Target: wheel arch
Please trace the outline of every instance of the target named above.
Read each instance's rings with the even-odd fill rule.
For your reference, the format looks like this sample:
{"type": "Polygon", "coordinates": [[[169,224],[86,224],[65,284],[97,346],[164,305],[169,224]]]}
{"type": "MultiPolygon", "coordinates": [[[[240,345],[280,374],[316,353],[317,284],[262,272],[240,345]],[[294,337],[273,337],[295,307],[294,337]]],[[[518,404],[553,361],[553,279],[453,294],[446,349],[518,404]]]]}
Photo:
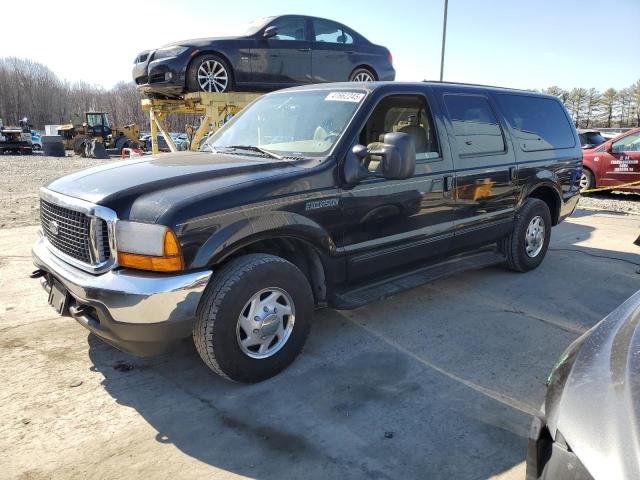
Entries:
{"type": "Polygon", "coordinates": [[[536,198],[544,201],[547,205],[551,214],[552,220],[552,225],[557,225],[559,220],[561,201],[560,195],[556,188],[552,187],[551,185],[543,184],[532,189],[527,198],[536,198]]]}
{"type": "Polygon", "coordinates": [[[313,292],[316,303],[323,303],[327,297],[329,270],[335,268],[333,256],[337,249],[331,237],[322,227],[303,216],[289,212],[271,212],[271,214],[259,217],[244,219],[215,232],[199,249],[191,265],[192,268],[217,267],[240,255],[248,253],[267,253],[282,257],[294,264],[307,276],[313,292]]]}

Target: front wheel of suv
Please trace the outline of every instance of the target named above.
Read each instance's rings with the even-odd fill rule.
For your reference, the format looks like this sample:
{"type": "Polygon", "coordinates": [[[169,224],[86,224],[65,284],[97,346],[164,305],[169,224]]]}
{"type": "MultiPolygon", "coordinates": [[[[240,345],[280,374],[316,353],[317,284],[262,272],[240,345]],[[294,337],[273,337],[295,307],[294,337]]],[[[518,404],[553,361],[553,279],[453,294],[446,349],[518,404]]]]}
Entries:
{"type": "Polygon", "coordinates": [[[235,258],[220,269],[207,287],[198,307],[193,332],[193,336],[197,351],[208,367],[221,376],[234,381],[246,383],[258,382],[276,375],[287,367],[301,351],[309,334],[314,303],[311,288],[304,274],[294,265],[281,257],[263,254],[250,254],[235,258]]]}
{"type": "Polygon", "coordinates": [[[549,245],[552,222],[549,208],[545,202],[536,198],[528,198],[519,212],[512,233],[501,241],[501,249],[506,257],[506,266],[515,271],[524,272],[534,269],[539,266],[546,254],[549,245]]]}
{"type": "Polygon", "coordinates": [[[186,77],[187,90],[190,92],[201,92],[218,93],[233,91],[233,81],[232,70],[225,60],[219,56],[214,54],[206,54],[198,57],[192,61],[187,70],[186,77]]]}

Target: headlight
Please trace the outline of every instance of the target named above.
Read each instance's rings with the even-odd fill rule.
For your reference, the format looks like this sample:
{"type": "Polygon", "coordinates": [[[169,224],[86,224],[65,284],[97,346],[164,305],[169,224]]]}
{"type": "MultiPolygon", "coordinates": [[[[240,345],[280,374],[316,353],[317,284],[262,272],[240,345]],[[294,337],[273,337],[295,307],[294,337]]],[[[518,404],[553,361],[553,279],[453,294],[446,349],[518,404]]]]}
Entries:
{"type": "Polygon", "coordinates": [[[180,246],[176,237],[172,230],[162,225],[150,224],[126,221],[117,221],[116,226],[116,241],[118,253],[118,262],[120,266],[144,270],[148,270],[165,272],[178,271],[184,269],[184,264],[180,246]]]}
{"type": "Polygon", "coordinates": [[[189,47],[181,46],[171,46],[165,47],[159,49],[155,51],[153,59],[158,59],[177,56],[187,51],[189,47]]]}

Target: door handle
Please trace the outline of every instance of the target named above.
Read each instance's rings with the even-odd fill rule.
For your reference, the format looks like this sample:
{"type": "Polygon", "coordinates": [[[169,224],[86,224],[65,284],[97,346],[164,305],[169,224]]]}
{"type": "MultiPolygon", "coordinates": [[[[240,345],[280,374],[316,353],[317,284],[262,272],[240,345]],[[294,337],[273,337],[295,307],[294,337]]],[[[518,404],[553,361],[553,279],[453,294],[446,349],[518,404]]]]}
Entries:
{"type": "Polygon", "coordinates": [[[443,177],[443,197],[447,198],[451,198],[452,194],[453,180],[453,176],[449,175],[447,175],[443,177]]]}
{"type": "Polygon", "coordinates": [[[312,50],[309,48],[299,48],[298,51],[303,52],[308,52],[312,50]]]}
{"type": "Polygon", "coordinates": [[[355,52],[353,51],[346,51],[345,53],[349,55],[351,55],[355,52]]]}
{"type": "Polygon", "coordinates": [[[509,170],[509,181],[512,182],[516,181],[517,177],[517,171],[516,167],[510,167],[509,170]]]}

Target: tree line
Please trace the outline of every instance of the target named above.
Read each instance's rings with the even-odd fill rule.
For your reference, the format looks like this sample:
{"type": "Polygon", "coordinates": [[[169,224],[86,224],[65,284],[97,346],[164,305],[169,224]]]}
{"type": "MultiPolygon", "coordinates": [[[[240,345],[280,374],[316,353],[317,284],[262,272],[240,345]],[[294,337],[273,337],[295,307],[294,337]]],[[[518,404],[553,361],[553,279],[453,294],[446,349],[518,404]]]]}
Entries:
{"type": "MultiPolygon", "coordinates": [[[[133,82],[121,82],[109,89],[83,82],[70,82],[61,80],[46,65],[26,59],[8,57],[0,59],[0,117],[6,125],[17,125],[20,119],[26,116],[35,129],[42,130],[46,124],[64,124],[68,123],[81,124],[84,120],[84,111],[103,111],[109,113],[112,124],[124,125],[134,123],[138,124],[144,132],[149,130],[149,115],[141,109],[141,97],[133,82]]],[[[199,117],[192,115],[174,115],[167,118],[166,124],[169,130],[180,132],[184,131],[186,123],[197,123],[199,117]]]]}
{"type": "Polygon", "coordinates": [[[575,88],[567,90],[554,86],[542,90],[542,92],[556,96],[563,102],[570,114],[575,125],[579,128],[585,128],[640,127],[640,79],[629,87],[618,90],[611,88],[601,92],[594,88],[575,88]]]}
{"type": "MultiPolygon", "coordinates": [[[[35,129],[43,129],[46,124],[82,123],[84,111],[104,111],[109,113],[114,124],[138,123],[143,131],[149,129],[148,114],[141,109],[140,97],[133,82],[120,82],[109,90],[83,82],[69,82],[61,80],[45,65],[26,59],[9,57],[0,59],[0,118],[7,124],[17,124],[21,118],[28,117],[35,129]]],[[[583,128],[640,126],[640,80],[627,88],[618,90],[611,88],[601,92],[594,88],[574,88],[568,91],[554,85],[541,91],[556,96],[564,103],[577,127],[583,128]]],[[[183,131],[186,123],[199,123],[196,115],[172,115],[167,118],[167,128],[172,131],[183,131]]]]}

